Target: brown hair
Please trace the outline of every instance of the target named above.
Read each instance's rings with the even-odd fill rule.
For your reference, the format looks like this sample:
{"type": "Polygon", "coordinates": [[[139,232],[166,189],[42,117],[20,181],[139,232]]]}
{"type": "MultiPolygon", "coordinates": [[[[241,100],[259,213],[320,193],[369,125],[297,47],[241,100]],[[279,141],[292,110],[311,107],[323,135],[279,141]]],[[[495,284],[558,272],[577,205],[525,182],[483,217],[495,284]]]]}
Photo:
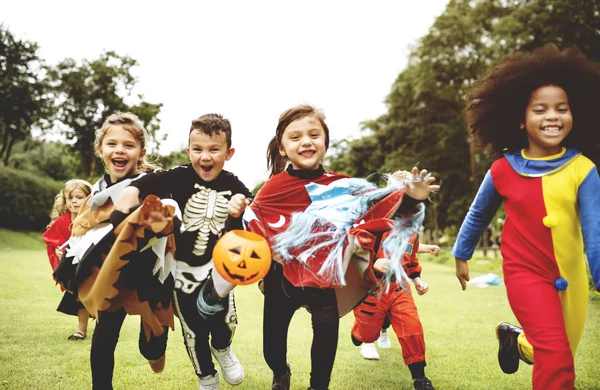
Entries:
{"type": "Polygon", "coordinates": [[[211,137],[216,136],[222,133],[225,133],[227,142],[227,147],[230,148],[232,144],[232,131],[230,121],[219,114],[213,113],[205,114],[194,120],[192,122],[189,134],[191,134],[193,130],[198,130],[211,137]]]}
{"type": "Polygon", "coordinates": [[[59,193],[55,197],[54,203],[50,215],[51,220],[48,227],[61,215],[67,212],[66,200],[69,196],[75,189],[79,189],[87,196],[91,193],[92,189],[92,185],[88,182],[84,180],[78,179],[73,179],[66,182],[62,187],[59,193]]]}
{"type": "MultiPolygon", "coordinates": [[[[104,122],[101,128],[96,130],[94,145],[95,154],[100,157],[99,151],[103,140],[111,126],[121,126],[126,130],[131,133],[133,137],[137,140],[143,151],[146,147],[148,139],[148,134],[141,120],[134,113],[126,112],[128,113],[113,114],[108,117],[104,122]]],[[[139,171],[145,172],[154,170],[158,168],[158,166],[150,162],[146,154],[138,159],[137,167],[139,171]]]]}
{"type": "Polygon", "coordinates": [[[327,125],[325,122],[325,115],[321,110],[309,105],[297,105],[283,112],[280,116],[275,135],[270,141],[267,152],[267,166],[271,170],[270,177],[283,171],[287,162],[287,158],[280,155],[279,152],[279,148],[282,136],[286,128],[293,122],[309,116],[319,120],[324,130],[326,138],[325,143],[326,150],[329,146],[329,130],[327,125]]]}

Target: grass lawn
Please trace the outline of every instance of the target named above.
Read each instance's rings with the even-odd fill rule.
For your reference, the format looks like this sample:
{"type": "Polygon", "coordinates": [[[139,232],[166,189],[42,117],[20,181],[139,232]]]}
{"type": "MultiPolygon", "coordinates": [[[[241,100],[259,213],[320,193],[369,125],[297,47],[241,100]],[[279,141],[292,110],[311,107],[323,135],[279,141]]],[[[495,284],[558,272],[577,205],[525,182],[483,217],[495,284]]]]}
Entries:
{"type": "MultiPolygon", "coordinates": [[[[44,248],[33,236],[14,238],[5,229],[0,232],[0,389],[90,389],[89,351],[94,322],[90,321],[89,338],[79,342],[67,341],[67,336],[75,331],[76,319],[54,311],[62,295],[58,287],[54,286],[44,248]]],[[[531,366],[523,365],[515,375],[505,375],[499,369],[496,358],[497,344],[493,329],[499,321],[514,321],[502,287],[479,288],[470,286],[466,292],[461,291],[453,269],[445,265],[424,262],[424,279],[430,283],[430,293],[416,298],[425,331],[428,364],[426,372],[437,389],[530,389],[531,366]]],[[[184,347],[179,325],[176,320],[176,332],[170,332],[166,368],[162,374],[153,374],[138,350],[139,318],[128,317],[124,325],[116,353],[114,389],[198,389],[194,374],[184,347]]],[[[398,341],[392,336],[392,349],[380,349],[381,361],[368,361],[361,358],[358,347],[353,346],[349,336],[354,316],[350,314],[341,320],[339,345],[330,388],[334,390],[351,389],[412,389],[410,374],[402,360],[398,341]]],[[[262,297],[256,285],[236,288],[237,305],[240,322],[232,345],[245,368],[246,378],[238,389],[270,389],[271,374],[262,357],[262,297]]],[[[600,342],[600,301],[591,301],[585,333],[576,356],[577,389],[600,389],[600,366],[597,362],[600,342]]],[[[292,389],[306,389],[309,384],[309,352],[312,336],[309,314],[303,309],[297,312],[291,326],[287,355],[292,368],[292,389]]],[[[222,380],[221,389],[234,389],[222,380]]]]}

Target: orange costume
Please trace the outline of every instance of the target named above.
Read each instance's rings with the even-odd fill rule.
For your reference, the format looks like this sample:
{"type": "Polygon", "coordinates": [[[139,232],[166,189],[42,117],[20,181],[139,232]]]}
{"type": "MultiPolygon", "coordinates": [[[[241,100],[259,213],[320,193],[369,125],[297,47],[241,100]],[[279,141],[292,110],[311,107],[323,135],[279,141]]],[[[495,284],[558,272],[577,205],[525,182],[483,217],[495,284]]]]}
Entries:
{"type": "MultiPolygon", "coordinates": [[[[401,345],[403,357],[406,365],[425,361],[425,345],[422,326],[409,284],[403,284],[394,280],[390,285],[388,291],[381,291],[386,288],[382,284],[375,290],[359,305],[353,309],[355,318],[352,334],[354,338],[362,342],[371,343],[378,339],[384,321],[387,316],[401,345]]],[[[416,254],[419,246],[418,236],[415,232],[411,237],[402,260],[402,267],[411,280],[420,276],[421,270],[416,254]]],[[[385,257],[382,247],[380,249],[377,258],[385,257]]]]}

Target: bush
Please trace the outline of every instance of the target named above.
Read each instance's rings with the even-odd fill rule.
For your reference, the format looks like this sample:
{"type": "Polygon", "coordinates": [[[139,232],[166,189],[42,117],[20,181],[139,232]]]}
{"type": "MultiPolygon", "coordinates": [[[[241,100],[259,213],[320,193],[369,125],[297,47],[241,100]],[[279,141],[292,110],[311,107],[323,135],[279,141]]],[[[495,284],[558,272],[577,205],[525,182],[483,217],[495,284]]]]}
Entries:
{"type": "Polygon", "coordinates": [[[20,171],[4,167],[0,167],[0,227],[16,230],[25,230],[40,231],[44,230],[50,219],[49,214],[53,204],[54,198],[61,188],[62,184],[51,179],[36,177],[32,173],[20,171]]]}

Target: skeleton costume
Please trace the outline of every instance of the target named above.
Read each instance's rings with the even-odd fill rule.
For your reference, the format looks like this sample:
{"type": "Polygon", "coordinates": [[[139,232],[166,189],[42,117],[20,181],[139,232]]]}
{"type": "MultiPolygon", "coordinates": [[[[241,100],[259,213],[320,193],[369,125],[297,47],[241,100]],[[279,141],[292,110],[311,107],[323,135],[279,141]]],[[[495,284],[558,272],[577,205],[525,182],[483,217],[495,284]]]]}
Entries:
{"type": "Polygon", "coordinates": [[[194,170],[190,163],[166,171],[150,174],[130,184],[139,189],[141,199],[150,194],[154,194],[162,198],[171,198],[177,203],[183,214],[183,225],[180,232],[175,233],[176,251],[175,289],[173,297],[176,312],[181,324],[185,344],[197,376],[202,377],[216,373],[209,344],[209,334],[212,347],[216,349],[225,349],[230,345],[234,329],[237,324],[233,292],[219,301],[221,309],[209,315],[202,316],[198,311],[196,302],[200,293],[214,294],[214,286],[212,276],[212,253],[214,245],[223,232],[233,229],[243,229],[241,219],[234,219],[228,216],[228,200],[238,192],[251,199],[253,195],[235,175],[224,170],[213,180],[209,182],[203,181],[194,170]]]}

